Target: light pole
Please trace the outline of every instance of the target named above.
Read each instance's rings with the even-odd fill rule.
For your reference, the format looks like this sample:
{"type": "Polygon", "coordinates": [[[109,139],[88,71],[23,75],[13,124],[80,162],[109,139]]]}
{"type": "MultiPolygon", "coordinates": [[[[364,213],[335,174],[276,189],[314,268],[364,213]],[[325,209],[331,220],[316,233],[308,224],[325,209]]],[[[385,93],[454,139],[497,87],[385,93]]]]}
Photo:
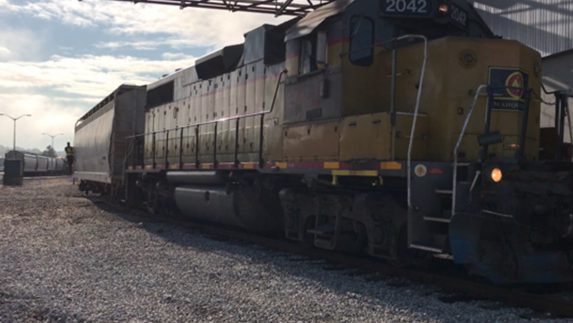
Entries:
{"type": "Polygon", "coordinates": [[[51,137],[51,146],[55,151],[54,144],[54,138],[60,135],[64,135],[64,133],[60,133],[52,135],[53,134],[43,133],[41,134],[44,135],[51,137]]]}
{"type": "Polygon", "coordinates": [[[16,121],[21,118],[24,117],[29,117],[33,116],[31,114],[27,114],[21,115],[15,118],[11,116],[6,114],[0,113],[0,116],[5,116],[13,120],[14,124],[13,129],[13,149],[15,152],[16,148],[16,121]]]}

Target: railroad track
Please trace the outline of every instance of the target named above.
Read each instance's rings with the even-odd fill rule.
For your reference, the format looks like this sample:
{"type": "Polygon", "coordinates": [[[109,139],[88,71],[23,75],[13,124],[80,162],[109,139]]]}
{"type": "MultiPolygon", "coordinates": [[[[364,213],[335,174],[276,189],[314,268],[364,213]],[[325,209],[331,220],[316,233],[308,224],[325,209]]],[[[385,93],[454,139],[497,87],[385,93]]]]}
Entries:
{"type": "Polygon", "coordinates": [[[573,294],[573,285],[547,286],[498,286],[482,281],[478,281],[451,270],[437,270],[396,266],[377,259],[333,252],[314,248],[298,243],[273,237],[259,235],[232,228],[218,226],[210,224],[194,222],[182,217],[173,217],[167,218],[142,211],[135,211],[103,198],[90,199],[97,203],[104,202],[107,206],[117,211],[136,213],[137,217],[145,221],[169,223],[204,234],[216,239],[240,243],[247,243],[302,257],[301,261],[315,261],[319,260],[329,264],[332,270],[346,269],[356,271],[361,275],[377,276],[381,279],[397,278],[438,287],[443,292],[460,295],[460,297],[472,300],[490,300],[499,302],[506,306],[528,308],[534,310],[544,318],[573,318],[573,296],[569,299],[555,294],[558,292],[569,291],[573,294]]]}

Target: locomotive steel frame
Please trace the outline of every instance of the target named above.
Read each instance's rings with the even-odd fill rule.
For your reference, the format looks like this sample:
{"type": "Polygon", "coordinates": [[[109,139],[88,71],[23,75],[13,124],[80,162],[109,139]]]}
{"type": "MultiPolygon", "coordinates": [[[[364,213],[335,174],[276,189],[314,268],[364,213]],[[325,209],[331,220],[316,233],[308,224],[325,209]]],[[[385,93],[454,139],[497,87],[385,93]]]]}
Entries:
{"type": "Polygon", "coordinates": [[[235,12],[247,12],[273,14],[277,16],[283,15],[298,16],[304,15],[321,6],[332,2],[332,0],[287,0],[283,1],[275,0],[115,0],[126,2],[156,4],[177,6],[182,9],[187,8],[200,8],[224,10],[235,12]]]}

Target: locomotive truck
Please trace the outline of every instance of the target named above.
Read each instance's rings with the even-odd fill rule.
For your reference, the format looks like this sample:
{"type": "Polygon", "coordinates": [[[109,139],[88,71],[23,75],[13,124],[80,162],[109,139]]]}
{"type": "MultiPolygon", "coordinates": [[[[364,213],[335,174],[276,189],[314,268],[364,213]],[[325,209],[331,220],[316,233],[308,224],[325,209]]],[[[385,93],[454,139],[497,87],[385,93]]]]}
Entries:
{"type": "MultiPolygon", "coordinates": [[[[242,44],[228,46],[197,60],[196,64],[145,86],[122,85],[82,117],[76,125],[76,176],[82,190],[109,193],[131,204],[144,206],[156,213],[179,212],[188,217],[257,232],[281,234],[288,239],[310,243],[319,248],[360,253],[399,262],[436,257],[447,258],[474,274],[498,283],[552,283],[572,280],[573,202],[573,162],[559,150],[540,160],[541,140],[563,148],[562,136],[540,139],[541,54],[516,41],[497,38],[469,3],[459,0],[336,0],[305,15],[275,26],[266,24],[246,33],[242,44]]],[[[562,133],[567,117],[567,107],[561,104],[555,119],[562,133]]]]}

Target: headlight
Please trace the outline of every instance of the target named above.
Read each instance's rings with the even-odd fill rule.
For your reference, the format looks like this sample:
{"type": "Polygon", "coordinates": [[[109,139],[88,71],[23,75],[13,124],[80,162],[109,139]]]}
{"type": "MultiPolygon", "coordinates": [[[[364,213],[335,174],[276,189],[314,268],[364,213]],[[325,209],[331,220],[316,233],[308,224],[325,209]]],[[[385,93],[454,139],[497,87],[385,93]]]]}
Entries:
{"type": "Polygon", "coordinates": [[[493,168],[490,173],[490,177],[493,182],[498,183],[502,181],[503,177],[503,173],[501,169],[496,167],[497,168],[493,168]]]}

